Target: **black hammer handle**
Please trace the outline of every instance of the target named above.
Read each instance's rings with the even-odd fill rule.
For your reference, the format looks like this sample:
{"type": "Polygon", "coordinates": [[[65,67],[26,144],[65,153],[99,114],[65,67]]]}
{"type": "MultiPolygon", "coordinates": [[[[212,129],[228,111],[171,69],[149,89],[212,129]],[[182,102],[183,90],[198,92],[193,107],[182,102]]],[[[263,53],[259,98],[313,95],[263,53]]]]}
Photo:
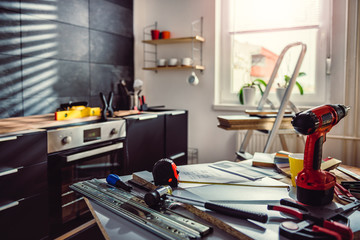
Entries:
{"type": "Polygon", "coordinates": [[[220,204],[202,201],[183,197],[179,196],[169,195],[168,194],[166,198],[181,202],[203,207],[207,209],[215,211],[226,215],[235,217],[243,219],[247,219],[254,220],[259,222],[266,223],[268,219],[268,215],[263,213],[257,212],[253,212],[245,210],[243,210],[239,208],[234,208],[230,207],[220,204]]]}
{"type": "Polygon", "coordinates": [[[211,210],[231,216],[239,218],[246,219],[254,220],[259,222],[266,223],[268,219],[268,215],[263,213],[258,212],[254,212],[243,210],[237,208],[233,208],[218,204],[211,203],[209,202],[205,202],[204,205],[205,208],[211,210]]]}

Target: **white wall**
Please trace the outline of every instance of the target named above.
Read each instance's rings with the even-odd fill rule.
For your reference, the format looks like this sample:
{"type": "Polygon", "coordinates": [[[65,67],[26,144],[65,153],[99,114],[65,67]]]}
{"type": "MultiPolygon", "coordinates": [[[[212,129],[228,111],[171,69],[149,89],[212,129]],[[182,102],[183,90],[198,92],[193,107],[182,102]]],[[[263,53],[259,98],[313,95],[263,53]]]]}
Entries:
{"type": "MultiPolygon", "coordinates": [[[[232,160],[235,158],[236,145],[235,140],[235,132],[223,130],[217,127],[217,116],[230,113],[212,111],[212,105],[214,101],[214,73],[215,45],[214,41],[215,37],[215,0],[183,0],[179,1],[175,0],[134,0],[134,7],[135,60],[135,77],[144,81],[144,87],[148,105],[152,106],[159,105],[166,105],[166,108],[175,109],[187,109],[189,112],[189,147],[198,149],[199,158],[199,162],[212,162],[225,159],[232,160]],[[150,25],[157,21],[159,30],[169,30],[172,37],[182,37],[191,36],[191,22],[204,17],[203,34],[206,40],[203,46],[203,63],[206,68],[204,72],[196,71],[200,83],[196,86],[191,86],[184,80],[191,74],[191,70],[158,71],[158,73],[142,70],[143,64],[143,44],[141,43],[143,36],[143,27],[150,25]]],[[[171,45],[163,46],[158,46],[159,53],[159,57],[169,58],[174,57],[183,58],[181,57],[191,56],[191,44],[171,45]]]]}
{"type": "MultiPolygon", "coordinates": [[[[217,127],[217,115],[240,114],[236,112],[216,111],[211,108],[214,101],[215,71],[215,0],[134,0],[134,23],[135,45],[135,77],[144,81],[144,87],[148,105],[152,106],[159,105],[166,105],[166,108],[175,109],[189,109],[189,147],[199,149],[199,162],[212,162],[225,159],[233,160],[237,151],[235,131],[226,131],[217,127]],[[191,22],[200,18],[204,16],[204,25],[203,34],[206,40],[203,46],[203,59],[206,70],[202,73],[196,72],[201,82],[196,86],[191,86],[185,82],[186,77],[192,74],[190,70],[161,71],[157,72],[142,70],[143,64],[143,28],[157,21],[159,30],[170,30],[173,37],[185,37],[191,35],[191,22]]],[[[329,78],[328,93],[328,102],[354,105],[345,100],[346,94],[344,84],[345,77],[344,56],[346,49],[345,45],[346,25],[344,17],[335,15],[334,28],[343,29],[343,37],[333,41],[333,59],[332,74],[329,78]]],[[[360,164],[356,156],[349,156],[344,153],[348,142],[340,139],[329,139],[324,145],[324,156],[332,156],[344,160],[351,158],[352,165],[360,164]]],[[[191,44],[171,45],[162,45],[158,47],[160,57],[168,58],[173,57],[183,58],[191,54],[191,44]]],[[[350,119],[345,119],[332,129],[330,134],[339,136],[344,135],[346,126],[350,119]]],[[[346,1],[334,1],[336,9],[343,8],[342,12],[346,12],[346,1]]]]}

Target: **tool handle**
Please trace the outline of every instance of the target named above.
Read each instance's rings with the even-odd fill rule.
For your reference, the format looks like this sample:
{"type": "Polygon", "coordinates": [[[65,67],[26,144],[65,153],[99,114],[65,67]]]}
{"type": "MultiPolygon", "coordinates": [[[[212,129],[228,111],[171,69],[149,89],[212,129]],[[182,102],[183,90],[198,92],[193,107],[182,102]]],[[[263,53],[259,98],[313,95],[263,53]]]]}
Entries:
{"type": "Polygon", "coordinates": [[[325,142],[326,138],[326,133],[318,131],[308,136],[306,142],[306,146],[304,156],[304,169],[311,171],[318,171],[320,168],[322,160],[322,151],[323,143],[325,142]]]}
{"type": "Polygon", "coordinates": [[[107,183],[111,185],[122,189],[129,192],[132,190],[132,187],[123,182],[119,176],[115,174],[109,174],[106,179],[107,183]]]}
{"type": "Polygon", "coordinates": [[[336,188],[339,188],[342,193],[346,195],[346,196],[352,198],[350,197],[354,197],[347,189],[340,184],[336,183],[336,187],[335,188],[334,190],[338,190],[336,188]]]}
{"type": "Polygon", "coordinates": [[[211,210],[227,215],[244,219],[248,219],[253,220],[264,223],[266,223],[268,219],[268,215],[263,213],[255,212],[248,211],[237,208],[233,208],[226,206],[223,205],[206,202],[204,205],[205,208],[211,210]]]}
{"type": "Polygon", "coordinates": [[[303,220],[304,218],[304,217],[303,213],[297,210],[286,207],[280,206],[268,205],[268,210],[273,210],[278,211],[289,214],[290,215],[294,216],[299,219],[303,220]]]}
{"type": "Polygon", "coordinates": [[[280,204],[283,205],[293,207],[303,211],[308,212],[308,209],[303,205],[295,200],[291,198],[284,198],[280,200],[280,204]]]}
{"type": "Polygon", "coordinates": [[[113,109],[113,103],[112,105],[113,99],[113,95],[114,95],[112,91],[109,93],[108,100],[108,105],[107,109],[110,117],[113,117],[114,110],[113,109]]]}
{"type": "Polygon", "coordinates": [[[102,102],[103,106],[103,108],[101,112],[101,116],[102,120],[105,120],[106,122],[107,118],[107,112],[108,106],[105,96],[101,91],[100,94],[100,98],[102,102]]]}
{"type": "Polygon", "coordinates": [[[343,181],[342,180],[341,185],[347,189],[352,188],[360,188],[360,181],[343,181]]]}
{"type": "Polygon", "coordinates": [[[345,225],[335,221],[331,221],[325,220],[323,223],[323,227],[327,229],[329,229],[335,232],[336,232],[341,235],[343,240],[352,240],[354,236],[352,231],[349,227],[345,225]]]}
{"type": "Polygon", "coordinates": [[[330,235],[334,238],[331,239],[342,240],[341,234],[340,234],[335,231],[331,230],[327,228],[322,227],[315,225],[314,225],[312,229],[315,232],[320,232],[324,233],[328,235],[330,235]]]}

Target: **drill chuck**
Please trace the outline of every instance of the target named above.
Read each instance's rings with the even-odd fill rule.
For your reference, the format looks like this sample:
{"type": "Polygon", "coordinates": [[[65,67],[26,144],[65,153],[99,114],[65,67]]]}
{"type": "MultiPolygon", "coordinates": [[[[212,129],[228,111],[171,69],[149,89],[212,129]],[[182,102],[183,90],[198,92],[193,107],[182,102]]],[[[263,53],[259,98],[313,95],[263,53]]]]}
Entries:
{"type": "Polygon", "coordinates": [[[292,125],[297,132],[304,135],[309,135],[313,133],[320,128],[331,127],[335,125],[343,118],[348,114],[350,107],[339,104],[325,105],[307,110],[307,111],[300,112],[295,115],[292,121],[292,125]]]}
{"type": "Polygon", "coordinates": [[[315,132],[319,125],[319,121],[315,114],[311,111],[307,111],[302,113],[296,114],[292,121],[292,124],[295,130],[299,133],[305,135],[309,135],[315,132]]]}

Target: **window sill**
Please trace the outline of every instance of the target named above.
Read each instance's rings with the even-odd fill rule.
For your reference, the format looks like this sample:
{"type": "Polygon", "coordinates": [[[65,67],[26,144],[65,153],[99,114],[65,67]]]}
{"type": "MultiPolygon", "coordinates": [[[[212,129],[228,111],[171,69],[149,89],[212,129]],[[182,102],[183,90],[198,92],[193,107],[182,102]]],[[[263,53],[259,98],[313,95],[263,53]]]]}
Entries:
{"type": "MultiPolygon", "coordinates": [[[[257,105],[255,106],[248,106],[237,104],[223,104],[217,103],[212,105],[213,110],[218,111],[229,111],[240,112],[244,113],[246,109],[247,110],[255,110],[257,109],[257,105]]],[[[314,106],[297,106],[301,112],[302,111],[303,111],[313,107],[316,107],[314,106]]],[[[263,110],[270,110],[272,109],[268,106],[264,106],[263,110]]]]}
{"type": "Polygon", "coordinates": [[[237,104],[213,104],[212,108],[216,111],[229,111],[244,112],[246,110],[254,110],[258,107],[256,106],[248,106],[237,104]]]}

